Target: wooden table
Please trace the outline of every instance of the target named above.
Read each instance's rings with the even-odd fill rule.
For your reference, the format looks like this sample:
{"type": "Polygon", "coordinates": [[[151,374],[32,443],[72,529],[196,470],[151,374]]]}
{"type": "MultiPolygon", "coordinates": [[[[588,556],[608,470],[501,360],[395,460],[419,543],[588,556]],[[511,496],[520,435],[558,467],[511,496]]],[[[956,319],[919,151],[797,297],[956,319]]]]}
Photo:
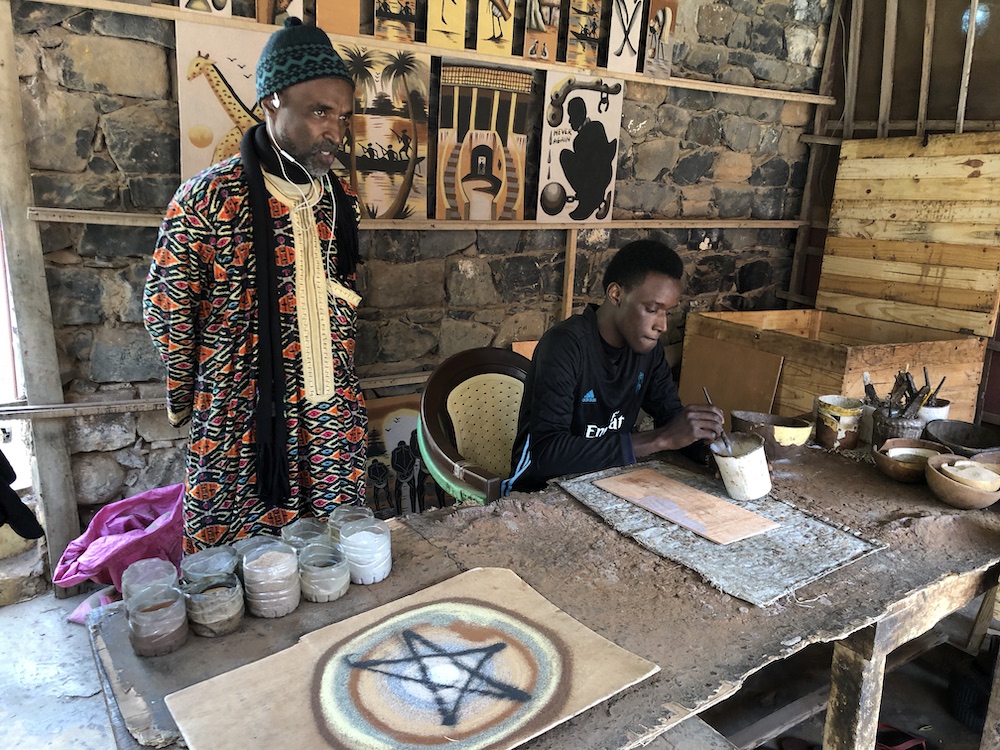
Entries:
{"type": "MultiPolygon", "coordinates": [[[[601,519],[558,489],[515,495],[491,506],[448,509],[405,518],[393,532],[394,568],[385,583],[355,588],[336,604],[307,604],[278,622],[247,618],[239,632],[219,639],[192,638],[179,652],[147,661],[135,657],[128,646],[123,614],[113,608],[90,624],[96,652],[114,693],[142,695],[146,707],[130,717],[169,735],[173,722],[160,699],[171,692],[294,644],[302,634],[420,589],[475,566],[509,567],[549,600],[593,630],[663,667],[659,674],[563,724],[525,746],[532,748],[637,748],[735,693],[748,676],[817,642],[835,642],[832,683],[824,741],[825,750],[849,750],[874,746],[886,656],[995,584],[1000,566],[1000,514],[996,510],[958,511],[936,501],[924,485],[902,485],[879,475],[873,466],[810,448],[798,458],[773,464],[774,496],[886,543],[889,547],[800,589],[794,597],[762,609],[708,587],[695,572],[650,553],[605,525],[601,519]]],[[[983,748],[1000,748],[996,739],[984,739],[983,748]]]]}

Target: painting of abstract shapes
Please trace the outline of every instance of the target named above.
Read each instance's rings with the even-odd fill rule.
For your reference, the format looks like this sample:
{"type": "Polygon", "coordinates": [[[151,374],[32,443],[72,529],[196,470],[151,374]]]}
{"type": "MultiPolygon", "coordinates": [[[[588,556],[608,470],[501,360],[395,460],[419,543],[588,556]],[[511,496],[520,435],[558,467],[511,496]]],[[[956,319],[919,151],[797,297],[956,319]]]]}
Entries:
{"type": "Polygon", "coordinates": [[[355,81],[355,112],[352,124],[353,131],[338,154],[334,170],[354,188],[360,198],[363,216],[367,218],[427,218],[427,97],[430,75],[430,56],[403,51],[372,49],[351,45],[335,45],[355,81]]]}
{"type": "Polygon", "coordinates": [[[612,6],[609,40],[608,57],[606,67],[611,70],[634,73],[639,70],[639,52],[644,30],[643,0],[611,0],[612,6]]]}
{"type": "Polygon", "coordinates": [[[530,59],[552,62],[556,60],[559,38],[559,32],[567,0],[526,0],[523,52],[523,56],[530,59]]]}
{"type": "Polygon", "coordinates": [[[451,49],[463,49],[465,42],[467,9],[469,0],[428,0],[427,23],[427,43],[433,46],[451,49]]]}
{"type": "Polygon", "coordinates": [[[512,51],[514,24],[514,0],[477,0],[479,5],[478,10],[477,50],[491,54],[509,56],[512,51]]]}
{"type": "Polygon", "coordinates": [[[547,74],[542,137],[542,147],[538,181],[539,189],[537,221],[610,222],[614,196],[618,146],[624,86],[621,80],[580,75],[568,76],[561,72],[553,71],[547,74]]]}
{"type": "Polygon", "coordinates": [[[645,75],[655,78],[666,78],[670,76],[671,70],[673,35],[676,23],[677,0],[650,0],[647,28],[647,35],[643,71],[645,75]]]}
{"type": "Polygon", "coordinates": [[[516,747],[659,671],[658,667],[594,633],[541,596],[510,570],[480,567],[419,592],[309,634],[289,649],[167,696],[166,702],[191,750],[245,750],[246,746],[361,749],[413,747],[463,750],[516,747]],[[276,697],[281,695],[281,706],[261,720],[261,709],[276,697]]]}
{"type": "Polygon", "coordinates": [[[442,64],[440,77],[437,181],[435,218],[441,219],[490,220],[519,220],[524,218],[526,149],[531,103],[532,73],[528,71],[469,65],[445,60],[442,64]]]}
{"type": "Polygon", "coordinates": [[[602,0],[571,0],[568,15],[568,35],[566,62],[581,67],[593,68],[597,66],[598,50],[604,36],[601,25],[602,7],[602,0]]]}
{"type": "Polygon", "coordinates": [[[409,42],[422,41],[426,32],[427,14],[427,0],[374,0],[374,34],[376,38],[390,41],[409,42]]]}
{"type": "Polygon", "coordinates": [[[317,26],[330,34],[356,36],[360,34],[361,20],[361,2],[370,4],[372,0],[316,0],[316,12],[317,26]]]}
{"type": "Polygon", "coordinates": [[[176,25],[176,52],[180,130],[181,134],[181,179],[186,180],[209,166],[237,153],[243,134],[252,126],[262,121],[263,115],[255,93],[255,65],[272,30],[263,27],[261,31],[216,27],[207,35],[203,24],[177,20],[176,25]]]}

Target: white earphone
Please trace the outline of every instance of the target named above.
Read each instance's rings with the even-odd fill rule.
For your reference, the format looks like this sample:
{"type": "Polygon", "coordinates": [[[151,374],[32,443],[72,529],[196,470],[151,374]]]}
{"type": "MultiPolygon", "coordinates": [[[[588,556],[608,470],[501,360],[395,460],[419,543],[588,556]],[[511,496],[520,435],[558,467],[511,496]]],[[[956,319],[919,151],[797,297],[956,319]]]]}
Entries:
{"type": "Polygon", "coordinates": [[[273,93],[272,96],[271,102],[274,107],[277,108],[280,106],[280,102],[278,97],[276,93],[273,93]]]}

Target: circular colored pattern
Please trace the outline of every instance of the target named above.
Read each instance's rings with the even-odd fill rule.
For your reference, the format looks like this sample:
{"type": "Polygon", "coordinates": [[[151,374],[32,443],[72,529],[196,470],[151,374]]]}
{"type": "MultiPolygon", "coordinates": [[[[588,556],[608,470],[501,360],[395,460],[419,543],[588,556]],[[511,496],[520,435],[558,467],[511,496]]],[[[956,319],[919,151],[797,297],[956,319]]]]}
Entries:
{"type": "Polygon", "coordinates": [[[568,690],[566,648],[550,633],[512,613],[491,605],[462,600],[432,603],[395,615],[332,647],[317,665],[314,696],[321,731],[334,746],[350,748],[397,748],[404,745],[441,746],[463,750],[485,748],[518,732],[542,731],[555,716],[568,690]]]}

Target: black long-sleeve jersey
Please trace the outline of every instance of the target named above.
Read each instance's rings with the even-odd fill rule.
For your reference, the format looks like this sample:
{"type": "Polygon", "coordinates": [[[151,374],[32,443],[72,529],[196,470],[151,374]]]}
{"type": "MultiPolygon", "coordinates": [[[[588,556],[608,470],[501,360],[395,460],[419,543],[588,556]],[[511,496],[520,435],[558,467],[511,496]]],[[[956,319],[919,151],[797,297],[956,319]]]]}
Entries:
{"type": "Polygon", "coordinates": [[[512,474],[504,485],[504,491],[539,489],[550,478],[567,474],[595,471],[614,466],[629,465],[636,462],[631,435],[641,408],[651,415],[657,428],[663,425],[682,409],[670,368],[660,347],[644,354],[635,353],[627,345],[618,350],[610,350],[600,337],[595,305],[590,305],[581,314],[571,317],[544,334],[536,348],[528,371],[519,415],[518,430],[512,453],[512,474]]]}

